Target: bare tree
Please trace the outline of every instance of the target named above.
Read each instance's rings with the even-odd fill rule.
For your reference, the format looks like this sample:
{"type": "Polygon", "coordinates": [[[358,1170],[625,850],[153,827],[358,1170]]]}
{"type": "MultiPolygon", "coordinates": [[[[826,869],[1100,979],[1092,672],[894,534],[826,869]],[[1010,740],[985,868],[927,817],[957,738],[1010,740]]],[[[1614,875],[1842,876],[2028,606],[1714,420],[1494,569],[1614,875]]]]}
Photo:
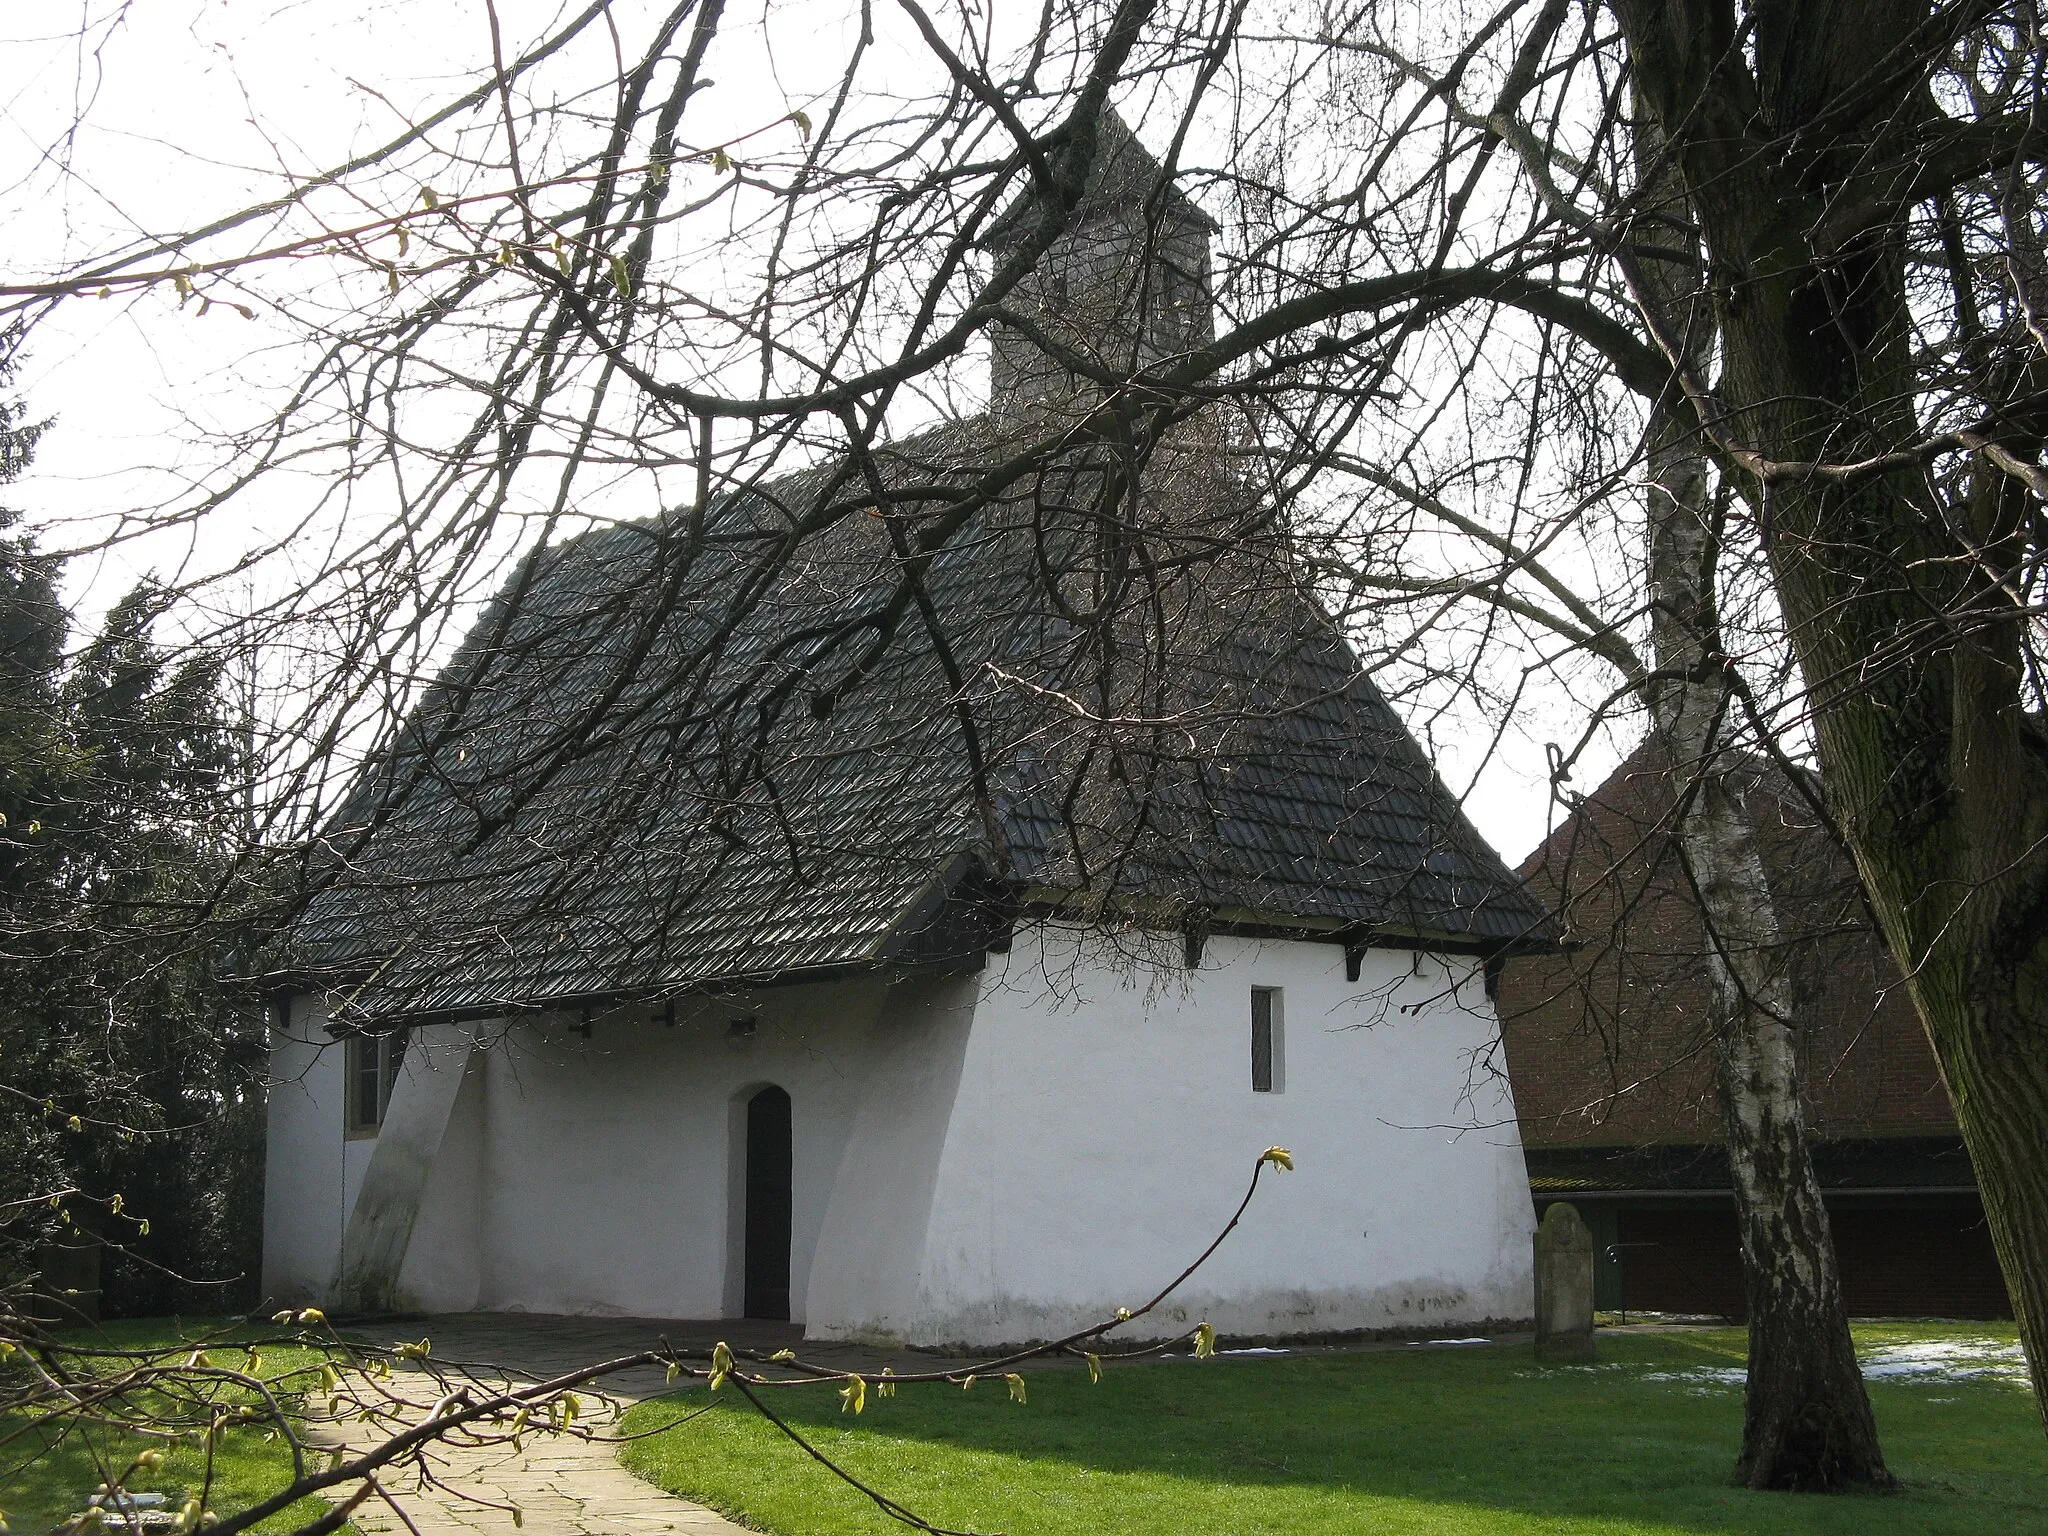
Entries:
{"type": "MultiPolygon", "coordinates": [[[[829,713],[903,634],[945,632],[922,577],[982,512],[1050,474],[1103,535],[1086,566],[1100,620],[1041,694],[1072,706],[1075,805],[1104,761],[1156,762],[1177,723],[1140,625],[1156,577],[1281,528],[1297,560],[1274,589],[1315,573],[1417,708],[1516,700],[1534,675],[1645,706],[1695,781],[1685,849],[1719,934],[1731,1140],[1750,1151],[1747,1238],[1775,1344],[1755,1360],[1745,1475],[1770,1486],[1885,1477],[1849,1363],[1782,1038],[1790,1007],[1744,959],[1770,940],[1757,863],[1714,772],[1733,731],[1781,753],[1810,749],[1955,1098],[2041,1395],[2048,1402],[2048,1036],[2042,1016],[2048,817],[2041,705],[2040,21],[2031,5],[1888,0],[1850,27],[1818,0],[1510,0],[1481,15],[1374,0],[1348,5],[1072,4],[1004,34],[997,7],[936,18],[911,0],[871,13],[837,80],[807,103],[715,120],[706,59],[732,43],[715,0],[650,13],[595,5],[525,47],[501,45],[473,88],[376,149],[245,211],[10,285],[3,293],[27,317],[84,292],[174,291],[188,304],[255,304],[286,258],[337,285],[286,304],[316,349],[301,385],[243,437],[203,493],[78,537],[119,542],[221,514],[290,468],[319,475],[291,527],[226,564],[238,572],[290,551],[294,578],[237,621],[242,636],[319,654],[317,675],[283,682],[264,851],[298,870],[293,901],[341,867],[309,856],[354,752],[386,763],[419,691],[483,596],[510,573],[482,650],[512,639],[532,570],[512,557],[597,515],[609,477],[672,486],[668,580],[719,539],[739,563],[689,655],[652,648],[681,585],[648,589],[645,633],[579,718],[517,760],[515,798],[574,768],[619,700],[650,687],[767,735],[797,700],[829,713]],[[1167,339],[1144,327],[1060,325],[1042,259],[1072,233],[1116,103],[1161,152],[1127,296],[1193,277],[1222,322],[1167,339]],[[1070,384],[974,462],[882,450],[985,393],[970,364],[986,336],[1024,337],[1070,384]],[[730,672],[726,647],[781,579],[827,549],[877,575],[873,602],[767,667],[730,672]],[[1131,488],[1189,442],[1258,491],[1192,532],[1131,488]],[[549,72],[596,26],[621,27],[616,76],[578,83],[576,116],[544,106],[549,72]],[[1176,276],[1170,196],[1178,185],[1227,221],[1216,270],[1176,276]],[[877,28],[919,50],[925,80],[878,79],[877,28]],[[727,539],[713,511],[764,495],[775,513],[727,539]]],[[[452,732],[466,700],[458,670],[432,725],[452,732]]],[[[761,780],[749,748],[721,793],[761,780]]],[[[425,780],[418,771],[379,791],[393,808],[425,780]]]]}

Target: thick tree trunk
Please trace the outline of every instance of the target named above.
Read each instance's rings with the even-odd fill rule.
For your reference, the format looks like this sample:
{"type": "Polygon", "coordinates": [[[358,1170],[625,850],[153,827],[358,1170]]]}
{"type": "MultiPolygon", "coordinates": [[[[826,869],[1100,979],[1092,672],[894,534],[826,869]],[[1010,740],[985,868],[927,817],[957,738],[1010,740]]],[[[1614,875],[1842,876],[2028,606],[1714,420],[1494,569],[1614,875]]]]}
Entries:
{"type": "Polygon", "coordinates": [[[1653,440],[1648,531],[1653,679],[1647,691],[1682,810],[1675,835],[1713,946],[1707,956],[1722,1119],[1736,1202],[1749,1312],[1748,1376],[1739,1474],[1750,1487],[1824,1491],[1849,1485],[1891,1487],[1848,1326],[1828,1217],[1810,1157],[1799,1090],[1792,989],[1780,956],[1780,930],[1756,832],[1736,781],[1726,728],[1733,699],[1718,636],[1713,539],[1707,518],[1705,472],[1696,438],[1662,422],[1653,440]]]}
{"type": "MultiPolygon", "coordinates": [[[[1975,1169],[2044,1416],[2048,1416],[2048,738],[2022,713],[2022,613],[2004,584],[2022,554],[2024,492],[1984,465],[1977,494],[1959,499],[1918,469],[1844,478],[1781,472],[1750,486],[1786,627],[1807,685],[1825,789],[1939,1060],[1975,1169]]],[[[1724,437],[1776,464],[1854,464],[1920,439],[1901,222],[1908,210],[1820,256],[1807,237],[1896,110],[1896,100],[1862,86],[1929,16],[1928,0],[1873,0],[1855,28],[1831,24],[1825,8],[1793,5],[1774,15],[1754,73],[1700,7],[1651,0],[1612,0],[1629,37],[1635,80],[1662,124],[1682,131],[1678,158],[1717,281],[1724,437]],[[1806,156],[1766,152],[1826,123],[1806,156]]]]}

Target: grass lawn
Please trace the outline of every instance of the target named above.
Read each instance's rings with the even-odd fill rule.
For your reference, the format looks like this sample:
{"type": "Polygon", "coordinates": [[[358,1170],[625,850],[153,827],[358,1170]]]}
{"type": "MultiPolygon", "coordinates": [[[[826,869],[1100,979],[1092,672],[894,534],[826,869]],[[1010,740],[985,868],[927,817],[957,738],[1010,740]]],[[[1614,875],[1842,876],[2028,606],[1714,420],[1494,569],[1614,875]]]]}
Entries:
{"type": "MultiPolygon", "coordinates": [[[[862,1417],[843,1416],[829,1387],[779,1392],[772,1401],[846,1467],[935,1524],[1021,1536],[1120,1533],[1239,1536],[1369,1533],[1385,1536],[1629,1536],[1699,1532],[1845,1536],[2014,1536],[2048,1527],[2048,1444],[2023,1381],[1965,1376],[1953,1367],[1916,1375],[1959,1340],[1994,1340],[2012,1352],[2009,1325],[1862,1326],[1858,1346],[1893,1363],[1870,1385],[1888,1460],[1907,1488],[1893,1497],[1753,1494],[1729,1484],[1740,1431],[1743,1334],[1734,1330],[1604,1340],[1596,1367],[1539,1369],[1526,1346],[1176,1361],[1112,1370],[1094,1387],[1083,1370],[1034,1373],[1026,1406],[1009,1403],[1002,1383],[907,1389],[885,1401],[870,1389],[862,1417]]],[[[716,1410],[683,1427],[624,1448],[625,1463],[646,1479],[778,1536],[902,1531],[781,1437],[728,1389],[716,1410]]],[[[678,1409],[674,1398],[637,1406],[627,1427],[652,1428],[678,1409]]]]}
{"type": "MultiPolygon", "coordinates": [[[[95,1427],[81,1428],[54,1444],[34,1433],[0,1447],[0,1509],[14,1536],[39,1536],[80,1508],[110,1468],[118,1474],[154,1442],[95,1427]]],[[[216,1452],[210,1506],[225,1514],[243,1509],[287,1483],[292,1475],[289,1452],[258,1429],[226,1431],[216,1452]]],[[[222,1325],[216,1320],[187,1321],[182,1327],[165,1319],[115,1321],[68,1336],[81,1346],[157,1347],[184,1337],[207,1336],[210,1348],[222,1325]]],[[[198,1491],[204,1476],[204,1457],[198,1445],[179,1445],[160,1472],[138,1474],[126,1484],[133,1491],[198,1491]]],[[[315,1360],[308,1350],[264,1349],[259,1373],[271,1379],[315,1360]]],[[[324,1501],[307,1499],[258,1526],[258,1530],[290,1530],[325,1511],[324,1501]]],[[[221,1363],[241,1363],[240,1353],[220,1348],[221,1363]]],[[[0,1437],[21,1427],[0,1417],[0,1437]]],[[[258,1329],[225,1334],[225,1340],[255,1336],[258,1329]]]]}

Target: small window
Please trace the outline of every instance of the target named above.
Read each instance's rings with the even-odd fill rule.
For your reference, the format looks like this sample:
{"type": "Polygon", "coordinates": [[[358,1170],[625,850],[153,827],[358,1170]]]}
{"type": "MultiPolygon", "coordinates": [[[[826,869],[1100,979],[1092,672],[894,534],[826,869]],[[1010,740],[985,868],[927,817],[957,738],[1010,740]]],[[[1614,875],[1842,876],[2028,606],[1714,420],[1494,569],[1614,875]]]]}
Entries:
{"type": "Polygon", "coordinates": [[[356,1135],[374,1135],[382,1124],[402,1061],[406,1044],[406,1031],[398,1029],[379,1036],[355,1035],[346,1041],[347,1116],[349,1133],[356,1135]]]}
{"type": "Polygon", "coordinates": [[[1276,988],[1253,988],[1251,996],[1251,1085],[1254,1092],[1270,1093],[1279,1091],[1282,1018],[1282,992],[1276,988]]]}

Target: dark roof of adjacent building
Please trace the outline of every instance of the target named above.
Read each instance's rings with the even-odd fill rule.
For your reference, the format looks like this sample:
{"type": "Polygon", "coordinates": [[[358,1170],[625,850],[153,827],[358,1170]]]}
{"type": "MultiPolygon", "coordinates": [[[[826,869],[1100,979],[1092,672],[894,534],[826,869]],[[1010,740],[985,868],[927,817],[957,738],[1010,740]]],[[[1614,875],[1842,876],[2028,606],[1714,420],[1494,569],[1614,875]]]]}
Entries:
{"type": "MultiPolygon", "coordinates": [[[[1518,957],[1505,967],[1497,1001],[1523,1142],[1533,1148],[1583,1148],[1630,1166],[1618,1150],[1659,1144],[1684,1157],[1721,1141],[1706,959],[1711,942],[1672,842],[1676,783],[1659,748],[1647,741],[1565,819],[1519,869],[1530,890],[1560,914],[1564,952],[1518,957]]],[[[1954,1137],[1956,1125],[1932,1053],[1894,963],[1869,918],[1851,864],[1812,803],[1813,786],[1762,760],[1747,760],[1737,775],[1761,846],[1782,940],[1764,962],[1787,973],[1798,1012],[1799,1067],[1808,1127],[1821,1140],[1954,1137]]]]}
{"type": "Polygon", "coordinates": [[[934,961],[996,943],[1026,899],[1147,926],[1268,924],[1341,938],[1493,953],[1547,941],[1546,917],[1476,832],[1292,568],[1286,549],[1206,453],[1161,454],[1143,482],[1154,525],[1140,548],[1107,536],[1096,510],[1102,467],[1078,449],[987,496],[989,468],[1014,448],[1015,431],[981,417],[878,453],[874,468],[901,510],[982,501],[907,590],[880,518],[854,510],[821,534],[790,542],[790,522],[847,486],[838,464],[720,499],[705,513],[612,526],[533,553],[485,616],[390,754],[373,767],[328,835],[330,885],[296,931],[294,967],[368,1017],[494,1011],[934,961]]]}

